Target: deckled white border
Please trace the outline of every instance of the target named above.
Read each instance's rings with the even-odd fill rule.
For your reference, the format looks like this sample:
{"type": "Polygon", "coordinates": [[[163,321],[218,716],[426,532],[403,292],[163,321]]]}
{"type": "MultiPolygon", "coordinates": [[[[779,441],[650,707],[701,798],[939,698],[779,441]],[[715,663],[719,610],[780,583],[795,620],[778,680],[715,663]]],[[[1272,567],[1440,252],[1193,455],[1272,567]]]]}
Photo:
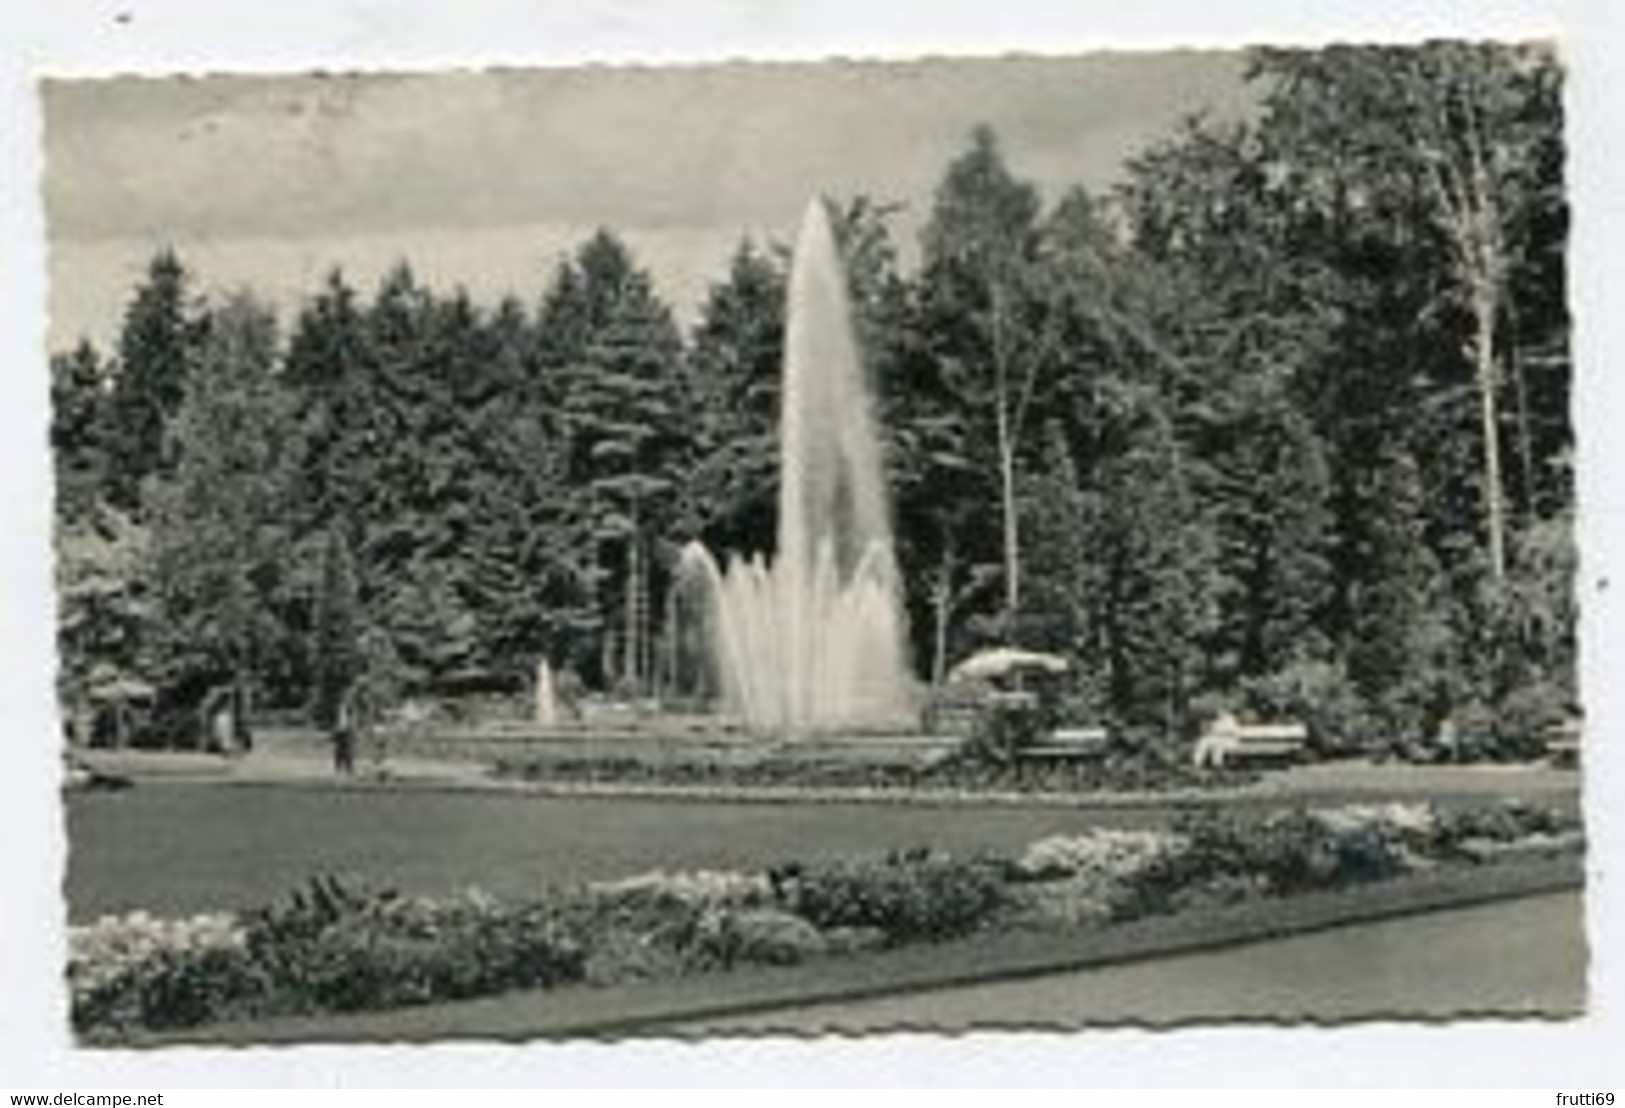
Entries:
{"type": "Polygon", "coordinates": [[[51,692],[43,229],[38,196],[40,123],[33,77],[142,72],[468,67],[481,65],[1043,52],[1461,36],[1557,38],[1570,65],[1571,179],[1576,210],[1572,266],[1579,366],[1576,409],[1581,439],[1583,661],[1593,749],[1619,746],[1620,698],[1607,677],[1625,655],[1618,640],[1625,497],[1616,413],[1625,414],[1625,317],[1616,252],[1625,247],[1625,187],[1619,155],[1625,109],[1615,51],[1625,20],[1603,0],[1500,2],[1208,0],[946,0],[886,4],[856,0],[357,0],[277,4],[239,0],[86,0],[75,5],[0,4],[3,112],[0,116],[0,352],[0,506],[0,898],[0,1087],[413,1086],[520,1086],[534,1084],[805,1084],[1366,1085],[1618,1088],[1625,1031],[1619,970],[1620,894],[1610,876],[1625,820],[1597,798],[1622,797],[1619,753],[1591,758],[1586,770],[1594,855],[1590,899],[1595,1015],[1579,1023],[1552,1025],[1371,1026],[1325,1031],[1220,1028],[1172,1033],[1090,1032],[1082,1036],[1011,1035],[600,1045],[97,1053],[70,1048],[56,980],[62,954],[59,883],[63,856],[51,692]]]}

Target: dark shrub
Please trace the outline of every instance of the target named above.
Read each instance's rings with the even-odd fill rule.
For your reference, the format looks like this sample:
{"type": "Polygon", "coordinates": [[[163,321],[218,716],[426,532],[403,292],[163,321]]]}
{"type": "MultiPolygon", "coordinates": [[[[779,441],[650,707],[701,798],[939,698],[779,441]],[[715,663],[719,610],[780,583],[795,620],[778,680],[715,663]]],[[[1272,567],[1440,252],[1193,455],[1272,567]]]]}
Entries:
{"type": "Polygon", "coordinates": [[[673,951],[682,951],[692,944],[701,913],[701,904],[652,888],[630,889],[593,889],[568,899],[560,909],[560,917],[582,945],[593,945],[603,934],[624,933],[647,945],[673,951]]]}
{"type": "Polygon", "coordinates": [[[1182,816],[1175,821],[1175,830],[1189,840],[1188,849],[1169,853],[1154,859],[1126,882],[1121,899],[1113,904],[1113,913],[1121,919],[1170,911],[1176,907],[1175,896],[1182,890],[1219,879],[1247,876],[1249,858],[1244,829],[1238,826],[1234,818],[1209,809],[1182,816]]]}
{"type": "Polygon", "coordinates": [[[1372,728],[1363,703],[1342,665],[1322,661],[1299,660],[1269,674],[1244,681],[1241,690],[1249,711],[1259,718],[1276,721],[1300,721],[1308,728],[1310,748],[1324,755],[1348,754],[1359,750],[1369,738],[1372,728]]]}
{"type": "Polygon", "coordinates": [[[1206,811],[1179,820],[1176,827],[1189,838],[1189,848],[1158,858],[1129,882],[1125,898],[1114,908],[1121,917],[1176,910],[1193,902],[1235,899],[1240,891],[1254,890],[1281,895],[1386,879],[1406,868],[1401,837],[1376,826],[1363,825],[1337,830],[1301,808],[1267,818],[1245,817],[1206,811]]]}
{"type": "Polygon", "coordinates": [[[370,904],[395,899],[390,891],[369,892],[332,875],[320,875],[311,879],[307,885],[249,916],[246,939],[249,950],[260,961],[275,965],[279,952],[315,937],[342,920],[366,910],[370,904]]]}
{"type": "Polygon", "coordinates": [[[972,726],[968,750],[975,759],[998,765],[1011,763],[1021,749],[1037,744],[1053,725],[1053,712],[1042,704],[1037,696],[1008,695],[1003,698],[991,698],[978,711],[972,726]]]}
{"type": "Polygon", "coordinates": [[[714,914],[703,900],[682,896],[654,884],[628,887],[599,886],[568,893],[555,910],[561,925],[584,955],[582,974],[586,980],[601,984],[670,976],[726,961],[724,945],[714,934],[707,939],[705,928],[708,916],[714,914]]]}
{"type": "Polygon", "coordinates": [[[263,971],[244,951],[232,949],[214,949],[186,959],[166,958],[162,971],[151,980],[143,998],[143,1022],[150,1027],[192,1026],[207,1021],[251,1011],[264,993],[267,984],[263,971]]]}
{"type": "Polygon", "coordinates": [[[419,932],[380,912],[350,917],[285,953],[280,987],[302,1007],[341,1011],[373,1009],[485,995],[514,989],[550,986],[582,977],[584,953],[546,914],[536,911],[478,913],[460,910],[444,919],[431,935],[419,932]]]}
{"type": "Polygon", "coordinates": [[[1237,903],[1267,894],[1269,890],[1261,877],[1235,874],[1222,874],[1203,881],[1176,889],[1168,897],[1167,910],[1176,913],[1237,903]]]}
{"type": "Polygon", "coordinates": [[[1400,873],[1405,866],[1400,837],[1373,823],[1336,830],[1301,809],[1285,816],[1267,821],[1258,840],[1255,870],[1264,877],[1273,893],[1286,894],[1386,879],[1400,873]]]}
{"type": "Polygon", "coordinates": [[[792,965],[825,952],[828,946],[819,929],[803,917],[778,909],[753,908],[741,910],[728,909],[707,913],[700,922],[690,953],[691,963],[700,968],[730,967],[738,963],[774,965],[792,965]]]}
{"type": "Polygon", "coordinates": [[[541,907],[531,907],[484,920],[468,936],[465,948],[472,958],[488,967],[476,987],[481,991],[491,991],[491,987],[506,988],[551,987],[580,979],[583,975],[585,954],[582,943],[562,925],[552,913],[541,907]]]}
{"type": "Polygon", "coordinates": [[[429,902],[404,900],[391,892],[365,893],[335,878],[317,878],[304,889],[250,918],[245,946],[267,981],[270,1007],[279,1010],[362,1010],[468,997],[517,988],[548,986],[582,977],[585,959],[580,945],[560,918],[539,908],[514,909],[476,901],[429,902]]]}
{"type": "Polygon", "coordinates": [[[842,862],[807,868],[787,890],[789,908],[821,930],[836,928],[879,928],[891,943],[939,939],[967,933],[985,921],[1004,902],[1004,888],[996,862],[962,861],[940,856],[914,854],[869,861],[842,862]]]}
{"type": "Polygon", "coordinates": [[[586,948],[581,980],[599,986],[679,977],[692,965],[688,955],[667,945],[650,944],[646,937],[628,931],[616,929],[597,933],[586,948]]]}
{"type": "Polygon", "coordinates": [[[336,925],[314,938],[283,950],[277,980],[282,999],[295,1010],[353,1011],[423,1002],[432,995],[427,983],[433,951],[425,940],[376,933],[360,921],[352,920],[336,925]]]}
{"type": "Polygon", "coordinates": [[[1551,835],[1573,830],[1580,826],[1578,818],[1550,807],[1534,805],[1519,801],[1510,801],[1492,806],[1446,810],[1436,816],[1432,848],[1434,852],[1447,856],[1459,853],[1464,843],[1489,841],[1495,843],[1504,843],[1534,835],[1551,835]]]}
{"type": "Polygon", "coordinates": [[[1567,719],[1572,698],[1567,690],[1553,681],[1532,681],[1513,690],[1501,699],[1496,721],[1497,754],[1503,758],[1523,760],[1538,758],[1545,753],[1548,730],[1567,719]]]}

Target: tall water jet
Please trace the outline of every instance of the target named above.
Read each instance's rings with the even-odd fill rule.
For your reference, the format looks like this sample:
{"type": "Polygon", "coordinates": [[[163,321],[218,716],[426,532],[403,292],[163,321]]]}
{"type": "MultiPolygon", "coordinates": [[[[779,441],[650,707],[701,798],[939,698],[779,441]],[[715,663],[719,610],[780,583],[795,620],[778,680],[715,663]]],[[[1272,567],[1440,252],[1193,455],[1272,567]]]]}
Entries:
{"type": "Polygon", "coordinates": [[[777,553],[771,565],[759,554],[733,561],[724,573],[708,549],[696,542],[685,549],[679,573],[679,599],[706,650],[710,673],[728,708],[753,729],[791,735],[842,728],[861,730],[904,726],[913,720],[914,690],[905,655],[900,583],[893,548],[889,499],[869,386],[851,322],[845,274],[823,200],[814,200],[805,212],[795,246],[788,296],[781,402],[777,553]]]}

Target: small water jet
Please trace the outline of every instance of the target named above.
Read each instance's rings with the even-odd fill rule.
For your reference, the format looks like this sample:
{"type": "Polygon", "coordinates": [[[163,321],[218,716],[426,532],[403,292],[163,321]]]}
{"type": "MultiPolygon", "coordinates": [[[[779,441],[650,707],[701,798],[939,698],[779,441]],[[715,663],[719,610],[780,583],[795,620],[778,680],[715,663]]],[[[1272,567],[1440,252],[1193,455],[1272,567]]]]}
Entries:
{"type": "Polygon", "coordinates": [[[771,565],[760,553],[732,560],[725,571],[705,546],[692,542],[681,555],[677,593],[689,630],[684,639],[698,644],[726,709],[754,730],[790,735],[845,729],[862,731],[906,727],[916,722],[914,686],[905,654],[900,581],[892,541],[890,506],[871,394],[852,326],[844,271],[824,201],[814,200],[806,210],[796,242],[788,293],[780,421],[780,470],[776,555],[771,565]]]}
{"type": "Polygon", "coordinates": [[[545,657],[537,662],[534,685],[533,721],[540,726],[550,728],[558,725],[560,721],[560,714],[554,674],[551,665],[545,657]]]}

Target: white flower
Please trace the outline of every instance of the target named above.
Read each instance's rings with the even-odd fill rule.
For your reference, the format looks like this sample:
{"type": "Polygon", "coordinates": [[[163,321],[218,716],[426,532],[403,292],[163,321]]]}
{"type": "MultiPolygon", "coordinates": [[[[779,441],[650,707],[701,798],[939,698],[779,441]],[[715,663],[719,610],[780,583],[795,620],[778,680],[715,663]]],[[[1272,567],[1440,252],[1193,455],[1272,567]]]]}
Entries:
{"type": "Polygon", "coordinates": [[[770,894],[770,884],[765,875],[722,871],[700,870],[674,873],[655,871],[613,881],[596,883],[590,887],[595,891],[612,895],[641,894],[670,897],[685,903],[703,905],[731,905],[760,901],[770,894]]]}
{"type": "Polygon", "coordinates": [[[1329,831],[1343,833],[1374,827],[1397,832],[1427,833],[1434,827],[1434,812],[1426,803],[1404,803],[1394,802],[1382,805],[1368,804],[1353,804],[1315,810],[1311,817],[1329,831]]]}
{"type": "Polygon", "coordinates": [[[1189,844],[1184,837],[1169,832],[1159,831],[1097,828],[1080,835],[1050,837],[1030,844],[1017,861],[1017,868],[1030,877],[1095,876],[1120,879],[1138,872],[1154,861],[1184,849],[1189,844]]]}
{"type": "Polygon", "coordinates": [[[138,970],[152,960],[162,956],[187,957],[222,949],[239,949],[246,944],[246,933],[236,917],[228,913],[208,913],[185,919],[163,920],[139,909],[124,916],[104,916],[93,923],[69,928],[69,959],[66,973],[76,995],[91,992],[138,970]]]}

